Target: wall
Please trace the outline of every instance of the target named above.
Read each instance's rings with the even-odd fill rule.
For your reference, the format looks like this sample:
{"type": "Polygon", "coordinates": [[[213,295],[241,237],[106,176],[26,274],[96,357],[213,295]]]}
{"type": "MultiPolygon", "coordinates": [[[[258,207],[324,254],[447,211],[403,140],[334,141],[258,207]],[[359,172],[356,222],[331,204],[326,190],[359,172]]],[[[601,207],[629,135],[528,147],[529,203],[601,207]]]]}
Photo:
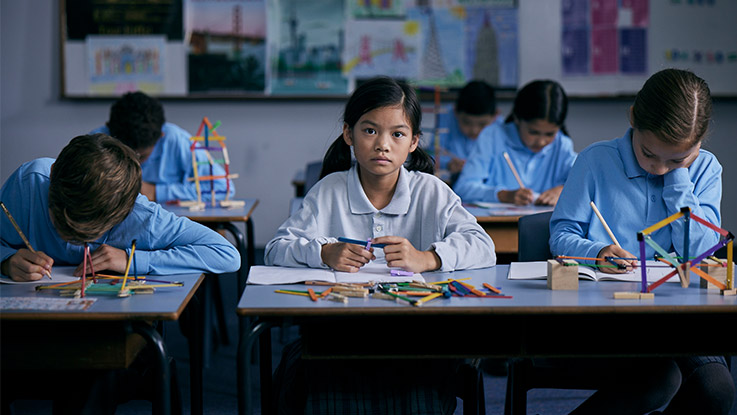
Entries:
{"type": "MultiPolygon", "coordinates": [[[[54,157],[72,137],[87,132],[106,122],[111,101],[72,101],[60,99],[59,1],[35,0],[20,1],[0,0],[0,181],[4,182],[20,163],[38,157],[54,157]]],[[[343,102],[307,101],[164,101],[167,119],[191,131],[195,130],[203,116],[222,121],[220,133],[227,136],[233,170],[241,176],[235,180],[238,197],[259,198],[260,202],[253,216],[257,246],[264,246],[287,215],[289,201],[294,193],[291,181],[295,173],[309,161],[320,159],[329,144],[340,132],[340,119],[343,102]]],[[[626,113],[630,100],[575,100],[570,104],[568,127],[579,151],[592,142],[620,136],[627,128],[626,113]]],[[[737,129],[737,100],[719,100],[715,103],[712,135],[706,146],[716,153],[724,166],[723,226],[737,233],[737,187],[734,183],[737,170],[731,162],[737,155],[737,141],[731,136],[737,129]]],[[[506,114],[511,104],[503,101],[501,108],[506,114]]]]}

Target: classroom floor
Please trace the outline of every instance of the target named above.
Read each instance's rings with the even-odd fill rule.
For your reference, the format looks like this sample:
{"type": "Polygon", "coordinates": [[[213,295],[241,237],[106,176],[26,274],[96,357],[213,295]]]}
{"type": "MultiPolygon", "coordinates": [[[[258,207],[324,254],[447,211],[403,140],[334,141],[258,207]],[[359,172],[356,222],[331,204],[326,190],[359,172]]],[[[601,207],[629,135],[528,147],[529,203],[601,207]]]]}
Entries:
{"type": "MultiPolygon", "coordinates": [[[[237,339],[237,315],[226,310],[227,326],[230,344],[226,345],[219,345],[211,356],[210,365],[204,370],[204,413],[209,414],[237,414],[236,371],[237,339]]],[[[592,393],[591,391],[569,390],[533,390],[528,393],[528,414],[555,415],[567,414],[592,393]]],[[[183,398],[183,413],[190,414],[189,395],[189,364],[187,343],[180,331],[177,323],[165,323],[165,339],[169,352],[176,360],[178,377],[183,398]]],[[[506,376],[485,373],[484,381],[487,414],[503,414],[506,382],[506,376]]],[[[14,414],[51,414],[51,403],[47,401],[18,401],[13,404],[14,414]]],[[[283,335],[278,328],[272,334],[272,356],[281,356],[282,347],[296,336],[296,329],[292,327],[285,330],[283,335]]],[[[223,298],[225,305],[234,310],[237,303],[236,290],[228,288],[235,287],[235,274],[222,275],[223,298]]],[[[144,401],[132,401],[118,407],[117,415],[151,414],[151,403],[144,401]]],[[[732,372],[737,384],[737,361],[733,361],[732,372]]],[[[455,414],[462,415],[462,401],[459,400],[455,414]]],[[[263,257],[263,249],[256,251],[257,264],[263,257]]],[[[255,385],[251,396],[259,397],[258,385],[255,385]]],[[[258,379],[258,371],[254,368],[252,373],[253,379],[258,379]]],[[[730,415],[737,415],[737,405],[731,409],[730,415]]],[[[260,413],[257,399],[254,413],[260,413]]]]}

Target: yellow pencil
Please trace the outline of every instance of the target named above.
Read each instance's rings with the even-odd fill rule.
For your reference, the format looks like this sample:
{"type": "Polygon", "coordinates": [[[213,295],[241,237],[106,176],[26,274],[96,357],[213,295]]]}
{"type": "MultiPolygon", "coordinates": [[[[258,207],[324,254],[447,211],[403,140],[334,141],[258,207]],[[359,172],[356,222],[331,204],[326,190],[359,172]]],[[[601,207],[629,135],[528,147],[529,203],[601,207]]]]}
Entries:
{"type": "Polygon", "coordinates": [[[599,211],[597,207],[593,201],[591,201],[590,204],[594,212],[602,224],[608,234],[614,243],[617,247],[621,248],[621,246],[611,230],[603,217],[599,211]]]}
{"type": "Polygon", "coordinates": [[[507,163],[520,187],[520,189],[524,189],[525,187],[517,171],[512,162],[512,161],[507,152],[504,152],[503,155],[507,163]]]}
{"type": "Polygon", "coordinates": [[[414,304],[416,306],[420,306],[427,302],[439,297],[442,296],[442,293],[434,293],[424,297],[421,299],[415,301],[414,304]]]}
{"type": "Polygon", "coordinates": [[[131,263],[134,257],[135,250],[136,244],[136,240],[133,240],[131,247],[131,251],[128,259],[124,276],[120,291],[122,292],[125,290],[131,263]]]}
{"type": "MultiPolygon", "coordinates": [[[[35,254],[36,252],[24,234],[11,214],[2,201],[0,201],[0,206],[21,238],[25,244],[30,251],[35,254]]],[[[52,278],[49,270],[44,270],[46,277],[47,275],[51,281],[52,278]]]]}

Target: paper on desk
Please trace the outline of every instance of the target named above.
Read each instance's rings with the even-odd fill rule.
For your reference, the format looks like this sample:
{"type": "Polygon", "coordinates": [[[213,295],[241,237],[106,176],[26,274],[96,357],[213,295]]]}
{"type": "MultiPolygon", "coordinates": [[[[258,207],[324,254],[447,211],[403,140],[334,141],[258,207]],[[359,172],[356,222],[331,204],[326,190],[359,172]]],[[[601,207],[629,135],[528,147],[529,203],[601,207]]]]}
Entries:
{"type": "MultiPolygon", "coordinates": [[[[547,279],[547,261],[532,261],[530,262],[511,262],[507,279],[513,280],[534,279],[547,279]]],[[[641,282],[641,270],[638,268],[631,272],[620,274],[609,274],[594,270],[593,268],[582,265],[579,268],[579,278],[595,281],[604,281],[609,280],[614,281],[637,282],[641,282]]],[[[674,269],[665,265],[662,261],[646,261],[647,268],[646,273],[648,282],[654,282],[662,278],[674,269]]],[[[679,276],[675,275],[667,281],[670,282],[676,282],[680,283],[679,276]]]]}
{"type": "Polygon", "coordinates": [[[72,275],[77,266],[53,266],[51,272],[52,279],[50,279],[46,276],[39,280],[33,281],[26,281],[20,282],[14,281],[9,277],[4,275],[0,276],[0,283],[11,284],[52,284],[77,281],[81,278],[72,275]]]}
{"type": "Polygon", "coordinates": [[[486,211],[483,213],[488,216],[520,216],[551,211],[555,208],[554,207],[545,205],[536,205],[532,204],[524,206],[517,205],[509,203],[489,202],[473,202],[469,205],[474,206],[486,211]]]}
{"type": "Polygon", "coordinates": [[[369,263],[355,273],[340,272],[326,269],[266,266],[251,266],[248,278],[248,284],[270,285],[299,283],[307,281],[315,281],[349,283],[365,283],[370,281],[379,282],[394,282],[425,281],[421,274],[416,273],[412,276],[391,276],[390,271],[385,262],[377,260],[369,263]]]}
{"type": "Polygon", "coordinates": [[[0,310],[64,310],[68,311],[77,310],[87,310],[95,303],[96,299],[90,297],[82,299],[70,298],[29,297],[0,297],[0,310]]]}

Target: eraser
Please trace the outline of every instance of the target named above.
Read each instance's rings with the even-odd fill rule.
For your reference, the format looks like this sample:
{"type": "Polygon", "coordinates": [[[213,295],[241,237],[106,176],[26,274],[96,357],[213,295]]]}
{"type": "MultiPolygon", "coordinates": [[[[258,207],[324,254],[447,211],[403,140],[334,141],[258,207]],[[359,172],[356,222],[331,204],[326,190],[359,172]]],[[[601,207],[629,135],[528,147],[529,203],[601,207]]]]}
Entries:
{"type": "Polygon", "coordinates": [[[395,276],[412,276],[415,274],[412,272],[399,269],[391,269],[390,275],[395,276]]]}

